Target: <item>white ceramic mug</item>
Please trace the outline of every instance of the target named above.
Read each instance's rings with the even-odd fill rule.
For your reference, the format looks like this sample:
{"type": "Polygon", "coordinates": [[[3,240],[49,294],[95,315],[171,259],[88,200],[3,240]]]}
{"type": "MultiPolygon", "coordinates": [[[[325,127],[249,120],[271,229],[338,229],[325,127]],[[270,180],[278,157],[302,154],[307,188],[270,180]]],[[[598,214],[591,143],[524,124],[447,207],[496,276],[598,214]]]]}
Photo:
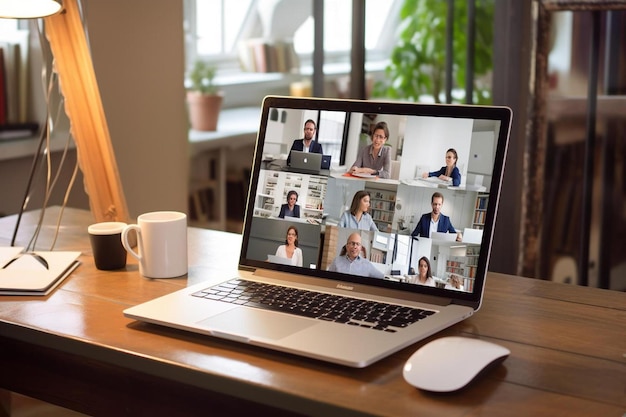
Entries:
{"type": "Polygon", "coordinates": [[[187,217],[184,213],[172,211],[159,211],[142,214],[138,217],[137,224],[132,224],[125,227],[121,236],[122,244],[129,253],[139,261],[139,273],[148,278],[171,278],[185,275],[188,270],[187,245],[187,217]],[[128,239],[128,232],[136,230],[138,253],[133,250],[128,239]]]}

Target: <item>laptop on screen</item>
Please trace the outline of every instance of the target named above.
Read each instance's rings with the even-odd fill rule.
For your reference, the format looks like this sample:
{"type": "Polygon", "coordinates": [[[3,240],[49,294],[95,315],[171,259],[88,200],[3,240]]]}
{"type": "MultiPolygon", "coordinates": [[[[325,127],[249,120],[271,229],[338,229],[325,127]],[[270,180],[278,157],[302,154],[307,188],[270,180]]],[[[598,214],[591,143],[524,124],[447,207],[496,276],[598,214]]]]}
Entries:
{"type": "MultiPolygon", "coordinates": [[[[481,307],[511,123],[511,110],[504,107],[424,104],[268,96],[264,99],[254,159],[239,259],[239,274],[219,284],[200,283],[127,309],[123,313],[130,318],[352,367],[364,367],[469,317],[481,307]],[[390,133],[387,143],[391,148],[392,159],[400,161],[399,179],[360,178],[339,173],[328,176],[267,169],[261,164],[267,132],[276,131],[269,114],[273,109],[285,112],[289,120],[295,120],[293,131],[285,128],[281,141],[288,145],[307,119],[315,119],[319,128],[328,122],[336,128],[338,118],[344,126],[340,146],[346,171],[358,157],[362,125],[385,120],[390,133]],[[487,141],[480,147],[493,149],[484,191],[441,189],[414,181],[416,166],[426,166],[431,171],[441,169],[448,148],[456,148],[459,163],[472,173],[472,161],[469,156],[475,140],[487,141]],[[443,202],[441,211],[457,231],[471,228],[476,216],[477,199],[482,198],[480,208],[486,208],[480,243],[440,244],[429,238],[411,235],[406,230],[430,210],[433,193],[440,193],[443,202]],[[445,277],[452,273],[464,278],[462,290],[423,286],[410,278],[423,258],[428,260],[433,276],[445,277]],[[277,211],[290,189],[297,189],[301,218],[277,219],[268,214],[277,211]],[[351,224],[349,208],[355,195],[371,197],[366,222],[351,224]],[[294,260],[293,265],[266,261],[274,251],[294,260]],[[324,119],[327,114],[333,114],[333,120],[324,119]]],[[[485,171],[485,161],[481,161],[481,170],[485,171]]]]}
{"type": "Polygon", "coordinates": [[[268,254],[267,256],[268,262],[274,263],[287,265],[291,265],[291,259],[286,257],[277,256],[272,254],[268,254]]]}
{"type": "Polygon", "coordinates": [[[457,239],[457,234],[455,233],[441,232],[432,232],[430,236],[432,240],[439,241],[455,242],[457,239]]]}
{"type": "Polygon", "coordinates": [[[321,169],[324,170],[330,170],[331,166],[332,155],[322,155],[321,165],[321,169]]]}
{"type": "Polygon", "coordinates": [[[301,173],[315,174],[319,174],[321,169],[322,159],[322,154],[315,153],[311,152],[305,152],[292,150],[290,154],[290,165],[284,168],[289,171],[301,173]]]}

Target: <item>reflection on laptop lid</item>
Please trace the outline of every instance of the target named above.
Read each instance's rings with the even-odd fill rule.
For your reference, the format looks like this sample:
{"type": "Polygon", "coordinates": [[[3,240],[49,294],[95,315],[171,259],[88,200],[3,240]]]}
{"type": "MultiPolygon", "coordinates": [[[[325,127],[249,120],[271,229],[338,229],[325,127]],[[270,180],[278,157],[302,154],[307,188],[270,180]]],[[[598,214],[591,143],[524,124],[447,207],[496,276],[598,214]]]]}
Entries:
{"type": "MultiPolygon", "coordinates": [[[[127,317],[353,367],[367,366],[472,315],[481,305],[500,191],[511,120],[510,109],[503,107],[448,105],[284,97],[271,96],[264,99],[254,160],[239,263],[239,277],[216,287],[201,283],[125,310],[127,317]],[[475,140],[488,141],[479,147],[493,149],[490,164],[481,161],[480,171],[488,170],[490,181],[483,192],[460,189],[435,188],[420,181],[408,183],[393,179],[371,181],[335,174],[329,176],[263,169],[262,161],[268,132],[282,131],[282,137],[271,138],[289,144],[300,132],[302,124],[311,117],[321,130],[326,123],[344,132],[340,144],[346,161],[356,161],[362,125],[384,120],[394,133],[386,143],[394,148],[402,145],[401,172],[408,172],[409,179],[417,165],[438,168],[447,148],[457,149],[459,162],[473,172],[469,150],[476,148],[475,140]],[[479,197],[484,237],[479,245],[460,242],[448,245],[438,244],[432,239],[409,236],[399,225],[414,222],[429,204],[434,191],[446,197],[442,209],[458,231],[473,224],[479,197]],[[433,276],[445,276],[452,270],[467,283],[461,290],[424,286],[411,279],[402,279],[412,270],[419,271],[419,261],[424,257],[429,260],[433,276]],[[351,229],[343,219],[354,195],[369,191],[371,216],[379,231],[369,224],[367,230],[351,229]],[[354,316],[347,307],[364,302],[377,306],[383,302],[389,310],[413,312],[396,316],[405,323],[387,321],[371,316],[354,316]],[[268,289],[268,294],[286,295],[290,302],[251,304],[238,298],[252,289],[268,289]],[[273,219],[291,190],[297,191],[300,219],[273,219]],[[302,267],[268,262],[268,254],[280,248],[302,258],[302,267]],[[333,307],[321,311],[304,302],[312,297],[331,297],[333,307]],[[269,117],[274,110],[286,113],[289,120],[299,121],[290,129],[269,117]],[[349,269],[358,255],[360,269],[349,269]],[[215,291],[234,295],[213,297],[215,291]],[[474,135],[478,130],[492,134],[474,135]],[[302,315],[294,315],[295,305],[302,315]]],[[[292,152],[292,165],[298,154],[292,152]]]]}

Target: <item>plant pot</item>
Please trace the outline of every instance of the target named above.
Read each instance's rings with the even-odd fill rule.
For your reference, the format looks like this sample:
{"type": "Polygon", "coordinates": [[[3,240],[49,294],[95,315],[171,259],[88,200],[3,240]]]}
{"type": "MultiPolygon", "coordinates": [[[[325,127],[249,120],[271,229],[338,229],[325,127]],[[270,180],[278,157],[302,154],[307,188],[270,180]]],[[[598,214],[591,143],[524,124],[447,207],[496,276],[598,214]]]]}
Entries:
{"type": "Polygon", "coordinates": [[[223,93],[219,93],[210,95],[200,93],[196,91],[187,91],[187,97],[188,109],[191,127],[193,130],[204,131],[216,131],[218,120],[223,100],[223,93]]]}

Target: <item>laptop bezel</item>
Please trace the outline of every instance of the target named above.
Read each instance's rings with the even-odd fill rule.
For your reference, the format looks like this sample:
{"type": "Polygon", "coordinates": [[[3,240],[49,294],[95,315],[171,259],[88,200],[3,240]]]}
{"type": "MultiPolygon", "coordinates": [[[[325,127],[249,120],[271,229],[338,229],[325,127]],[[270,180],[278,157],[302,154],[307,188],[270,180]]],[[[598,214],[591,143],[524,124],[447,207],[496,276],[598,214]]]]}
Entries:
{"type": "Polygon", "coordinates": [[[415,296],[424,295],[429,298],[440,297],[448,302],[469,306],[477,310],[480,306],[485,285],[488,263],[490,256],[498,204],[501,191],[503,171],[511,125],[512,116],[510,108],[502,106],[420,104],[401,102],[367,101],[339,99],[301,98],[278,96],[266,96],[263,101],[260,125],[257,137],[253,165],[244,221],[244,230],[238,269],[267,274],[275,273],[289,279],[291,274],[297,274],[299,279],[313,284],[332,287],[343,286],[346,290],[377,294],[383,293],[414,300],[415,296]],[[270,108],[340,111],[367,114],[372,112],[397,115],[495,120],[500,122],[490,188],[490,200],[488,205],[481,246],[481,255],[478,265],[473,292],[462,292],[363,277],[354,277],[319,269],[308,269],[247,259],[246,254],[250,237],[249,232],[254,215],[254,204],[262,162],[262,154],[270,108]]]}

